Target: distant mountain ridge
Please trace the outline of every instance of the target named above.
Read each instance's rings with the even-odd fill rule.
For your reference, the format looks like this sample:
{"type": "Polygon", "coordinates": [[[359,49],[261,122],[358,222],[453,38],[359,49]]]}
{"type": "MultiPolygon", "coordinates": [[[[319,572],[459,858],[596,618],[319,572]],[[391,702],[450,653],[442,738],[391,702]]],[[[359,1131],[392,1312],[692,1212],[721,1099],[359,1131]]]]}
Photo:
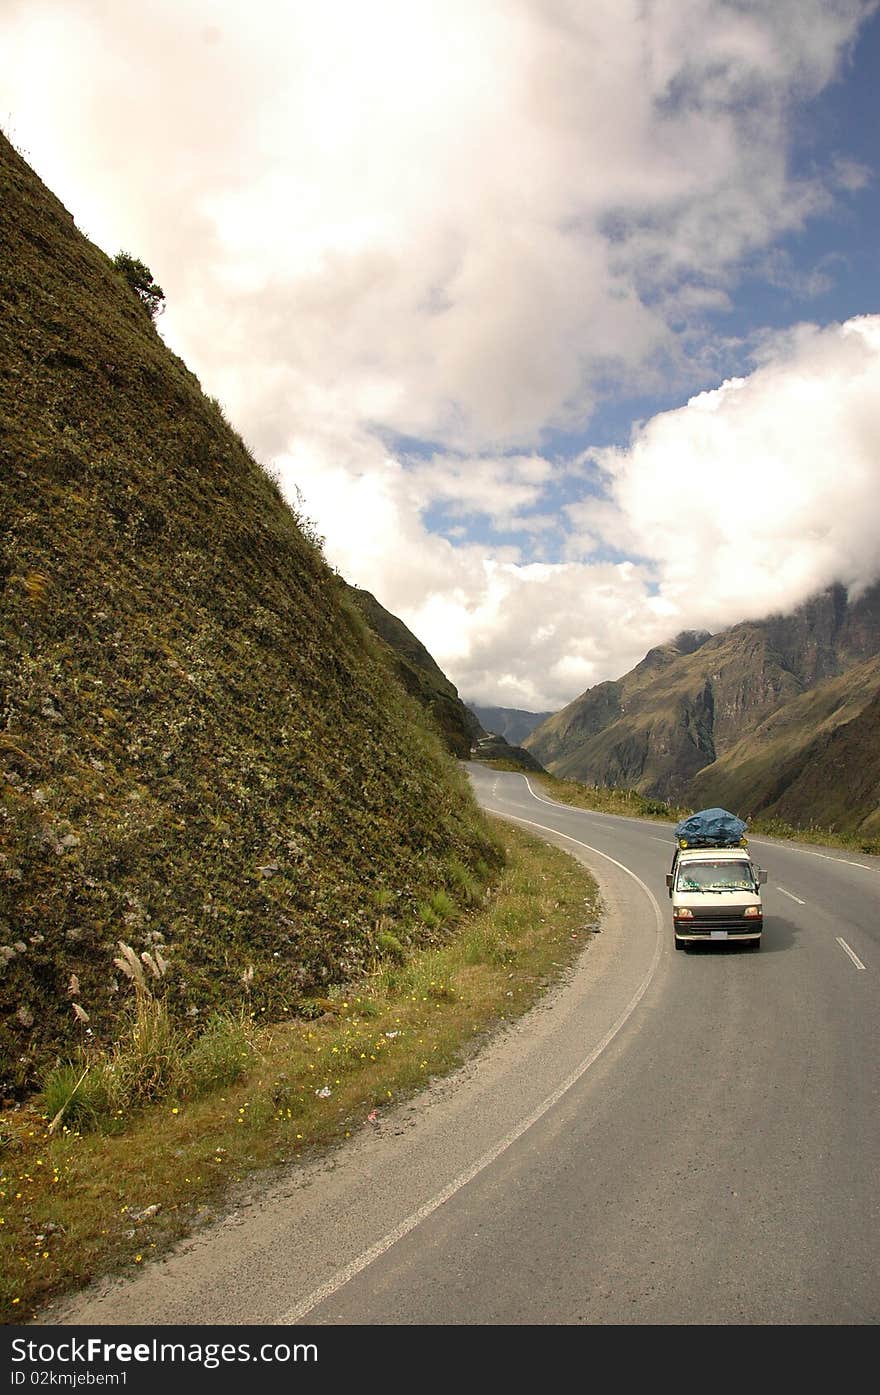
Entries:
{"type": "Polygon", "coordinates": [[[520,745],[525,737],[554,714],[548,711],[536,713],[529,711],[481,704],[465,699],[466,705],[475,716],[486,733],[501,736],[512,745],[520,745]]]}
{"type": "Polygon", "coordinates": [[[850,603],[842,586],[834,585],[790,614],[743,622],[715,635],[687,633],[653,650],[621,680],[595,685],[524,738],[523,743],[553,774],[590,784],[631,786],[645,795],[706,806],[716,803],[753,814],[766,810],[799,823],[811,821],[843,829],[880,829],[880,783],[880,729],[870,723],[880,685],[880,584],[850,603]],[[844,782],[849,792],[845,801],[828,784],[833,772],[837,787],[844,782]],[[826,771],[825,785],[815,775],[820,767],[826,771]]]}

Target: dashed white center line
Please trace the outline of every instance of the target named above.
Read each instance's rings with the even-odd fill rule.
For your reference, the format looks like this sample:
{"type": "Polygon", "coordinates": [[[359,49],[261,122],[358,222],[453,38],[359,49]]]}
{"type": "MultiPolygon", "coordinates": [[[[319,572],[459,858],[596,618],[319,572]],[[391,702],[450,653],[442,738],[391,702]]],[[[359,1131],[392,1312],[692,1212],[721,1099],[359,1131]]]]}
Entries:
{"type": "Polygon", "coordinates": [[[836,936],[837,942],[849,957],[858,969],[865,971],[866,967],[843,938],[836,936]]]}
{"type": "Polygon", "coordinates": [[[805,902],[779,885],[776,889],[800,905],[805,905],[805,902]]]}

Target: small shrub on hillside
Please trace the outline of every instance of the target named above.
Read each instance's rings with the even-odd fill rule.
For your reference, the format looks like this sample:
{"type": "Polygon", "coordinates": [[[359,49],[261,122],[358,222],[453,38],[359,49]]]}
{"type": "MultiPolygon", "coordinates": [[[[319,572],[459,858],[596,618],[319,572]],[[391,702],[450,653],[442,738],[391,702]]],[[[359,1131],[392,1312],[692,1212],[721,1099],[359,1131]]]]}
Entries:
{"type": "Polygon", "coordinates": [[[424,926],[429,930],[435,930],[440,928],[443,923],[443,919],[437,912],[430,903],[426,902],[420,904],[418,908],[418,916],[424,926]]]}
{"type": "Polygon", "coordinates": [[[419,904],[418,911],[419,920],[430,930],[440,929],[455,917],[457,908],[451,898],[445,890],[440,890],[432,894],[428,900],[419,904]]]}
{"type": "Polygon", "coordinates": [[[157,999],[139,993],[135,1006],[134,1018],[127,1036],[117,1042],[109,1059],[108,1068],[112,1087],[122,1107],[138,1108],[160,1098],[178,1087],[181,1079],[182,1039],[179,1030],[172,1024],[165,1004],[157,999]]]}
{"type": "Polygon", "coordinates": [[[184,1040],[182,1033],[172,1022],[166,1004],[153,993],[164,979],[169,967],[158,946],[138,956],[129,944],[118,941],[120,953],[113,962],[128,978],[135,991],[133,1014],[126,1029],[118,1038],[102,1065],[116,1113],[139,1108],[161,1097],[177,1087],[180,1077],[184,1040]]]}
{"type": "Polygon", "coordinates": [[[456,906],[446,891],[440,890],[431,896],[428,905],[437,918],[437,923],[442,924],[453,918],[456,912],[456,906]]]}
{"type": "Polygon", "coordinates": [[[164,307],[165,294],[162,288],[156,283],[148,266],[125,251],[120,251],[113,259],[113,266],[120,273],[148,311],[150,318],[154,320],[164,307]]]}
{"type": "Polygon", "coordinates": [[[135,1014],[128,1033],[118,1040],[109,1053],[89,1061],[60,1065],[48,1073],[40,1096],[42,1106],[48,1118],[83,1131],[113,1132],[124,1127],[127,1116],[175,1090],[181,1078],[181,1036],[171,1024],[164,1003],[142,996],[136,1001],[135,1014]]]}

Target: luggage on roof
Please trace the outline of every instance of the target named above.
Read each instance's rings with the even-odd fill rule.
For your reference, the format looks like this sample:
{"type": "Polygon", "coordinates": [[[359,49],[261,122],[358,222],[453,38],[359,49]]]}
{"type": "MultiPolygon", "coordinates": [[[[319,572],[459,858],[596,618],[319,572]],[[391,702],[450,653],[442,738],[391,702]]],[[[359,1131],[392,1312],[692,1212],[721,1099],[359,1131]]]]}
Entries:
{"type": "Polygon", "coordinates": [[[712,808],[696,812],[680,822],[675,829],[674,836],[679,847],[732,847],[743,843],[747,826],[745,822],[737,816],[721,808],[712,808]]]}

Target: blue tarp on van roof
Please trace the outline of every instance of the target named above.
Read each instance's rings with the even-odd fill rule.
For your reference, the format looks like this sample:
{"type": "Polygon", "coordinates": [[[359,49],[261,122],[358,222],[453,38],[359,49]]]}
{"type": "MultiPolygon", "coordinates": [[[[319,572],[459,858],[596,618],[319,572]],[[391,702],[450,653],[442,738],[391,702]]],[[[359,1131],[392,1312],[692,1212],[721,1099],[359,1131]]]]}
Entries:
{"type": "Polygon", "coordinates": [[[721,808],[712,808],[696,812],[680,822],[676,827],[674,835],[677,841],[686,840],[688,846],[736,846],[746,832],[747,824],[737,816],[721,808]]]}

